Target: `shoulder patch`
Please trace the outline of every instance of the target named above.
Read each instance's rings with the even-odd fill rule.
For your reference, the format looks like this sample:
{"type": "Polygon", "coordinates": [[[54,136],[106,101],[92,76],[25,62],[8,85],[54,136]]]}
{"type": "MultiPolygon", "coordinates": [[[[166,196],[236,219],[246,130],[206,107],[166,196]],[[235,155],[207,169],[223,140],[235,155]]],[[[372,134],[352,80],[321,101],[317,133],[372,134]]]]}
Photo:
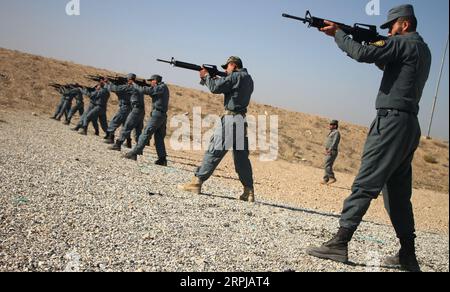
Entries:
{"type": "Polygon", "coordinates": [[[375,42],[369,44],[373,46],[379,47],[381,48],[386,46],[386,42],[385,40],[382,40],[375,42]]]}

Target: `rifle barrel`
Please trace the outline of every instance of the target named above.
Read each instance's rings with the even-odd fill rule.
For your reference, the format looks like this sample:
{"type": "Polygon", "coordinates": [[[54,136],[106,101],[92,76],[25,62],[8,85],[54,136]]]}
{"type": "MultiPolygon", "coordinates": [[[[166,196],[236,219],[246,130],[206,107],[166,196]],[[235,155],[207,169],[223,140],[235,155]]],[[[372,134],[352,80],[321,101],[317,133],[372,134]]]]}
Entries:
{"type": "Polygon", "coordinates": [[[310,22],[310,21],[304,18],[299,18],[301,17],[294,16],[287,14],[282,14],[282,16],[286,18],[290,18],[295,20],[302,21],[304,23],[310,22]]]}
{"type": "Polygon", "coordinates": [[[169,61],[160,59],[157,59],[158,62],[168,63],[169,64],[173,64],[173,61],[169,61]]]}

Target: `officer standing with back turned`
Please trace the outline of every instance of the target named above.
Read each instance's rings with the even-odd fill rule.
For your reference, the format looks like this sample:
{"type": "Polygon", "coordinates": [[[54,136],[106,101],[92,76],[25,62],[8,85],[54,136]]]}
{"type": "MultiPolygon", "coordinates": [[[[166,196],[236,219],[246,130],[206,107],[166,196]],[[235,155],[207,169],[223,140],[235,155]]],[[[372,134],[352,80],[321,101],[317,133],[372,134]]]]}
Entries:
{"type": "Polygon", "coordinates": [[[325,22],[328,26],[322,29],[324,33],[335,38],[337,45],[352,58],[359,62],[376,64],[385,71],[376,102],[377,116],[370,129],[364,150],[361,167],[353,185],[350,197],[345,201],[338,232],[332,239],[321,246],[308,249],[307,253],[313,257],[348,263],[348,245],[367,211],[372,200],[377,198],[383,191],[385,205],[401,245],[400,253],[384,260],[384,265],[399,267],[410,272],[420,272],[420,267],[416,257],[415,242],[415,225],[411,200],[412,192],[412,160],[420,142],[421,132],[417,116],[419,112],[419,103],[431,68],[431,54],[428,46],[416,31],[417,23],[413,6],[403,5],[390,10],[387,22],[380,27],[389,30],[389,38],[369,45],[362,45],[354,41],[333,22],[325,22]]]}

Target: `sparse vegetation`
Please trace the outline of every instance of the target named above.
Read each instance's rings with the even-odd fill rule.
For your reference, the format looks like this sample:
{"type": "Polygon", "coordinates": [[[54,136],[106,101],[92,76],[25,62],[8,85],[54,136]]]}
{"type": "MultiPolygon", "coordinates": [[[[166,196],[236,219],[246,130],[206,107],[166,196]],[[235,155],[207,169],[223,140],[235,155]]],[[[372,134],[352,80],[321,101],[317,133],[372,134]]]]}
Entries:
{"type": "Polygon", "coordinates": [[[432,155],[428,154],[424,156],[424,160],[428,163],[433,164],[438,164],[438,160],[432,155]]]}

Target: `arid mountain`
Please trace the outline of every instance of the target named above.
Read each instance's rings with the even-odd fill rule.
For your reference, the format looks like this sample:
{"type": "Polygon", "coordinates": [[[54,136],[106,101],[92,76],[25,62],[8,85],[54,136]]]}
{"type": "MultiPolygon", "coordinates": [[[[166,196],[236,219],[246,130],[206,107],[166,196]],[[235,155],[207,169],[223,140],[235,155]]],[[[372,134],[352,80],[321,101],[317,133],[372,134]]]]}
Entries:
{"type": "MultiPolygon", "coordinates": [[[[86,74],[116,75],[116,73],[105,70],[18,52],[0,48],[0,106],[4,108],[23,109],[49,114],[53,111],[59,99],[58,93],[47,85],[52,82],[63,83],[72,83],[76,82],[86,85],[92,85],[92,82],[85,78],[86,74]]],[[[262,104],[253,103],[250,108],[250,114],[257,115],[279,115],[279,159],[295,164],[303,164],[320,168],[323,162],[323,145],[328,131],[327,127],[328,119],[307,114],[289,111],[262,104]]],[[[423,139],[414,161],[414,187],[448,193],[449,188],[449,147],[448,142],[423,139]]],[[[191,113],[194,106],[201,106],[203,115],[214,114],[219,114],[223,111],[222,98],[203,92],[174,85],[170,85],[171,93],[171,104],[169,116],[179,115],[185,113],[191,113]]],[[[340,156],[336,164],[337,171],[355,175],[360,165],[360,158],[367,132],[367,128],[343,122],[340,129],[343,137],[340,152],[340,156]]],[[[117,108],[117,98],[113,95],[110,102],[109,117],[113,115],[117,108]]],[[[170,76],[166,76],[166,80],[170,80],[170,76]]],[[[170,128],[169,133],[174,130],[170,128]]]]}

